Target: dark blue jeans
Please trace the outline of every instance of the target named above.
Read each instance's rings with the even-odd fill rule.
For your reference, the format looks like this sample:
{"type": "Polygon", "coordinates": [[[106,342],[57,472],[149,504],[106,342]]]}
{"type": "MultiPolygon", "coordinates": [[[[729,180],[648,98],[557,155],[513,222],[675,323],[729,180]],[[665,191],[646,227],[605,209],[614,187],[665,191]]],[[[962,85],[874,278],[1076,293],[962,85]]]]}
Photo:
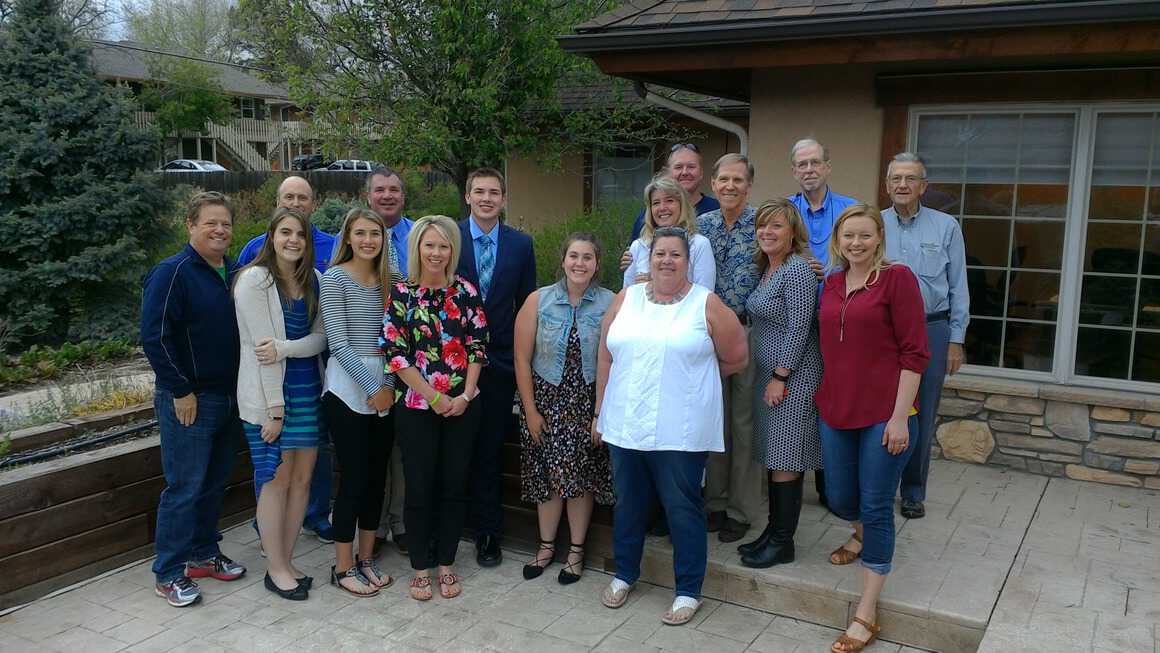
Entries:
{"type": "Polygon", "coordinates": [[[196,420],[188,427],[182,426],[176,417],[172,394],[158,387],[155,391],[155,414],[159,423],[162,465],[166,483],[158,504],[155,543],[156,557],[153,568],[158,583],[167,583],[185,574],[186,561],[206,559],[220,553],[218,525],[224,493],[243,436],[236,401],[233,396],[210,393],[198,393],[196,420]]]}
{"type": "Polygon", "coordinates": [[[671,534],[676,595],[700,599],[707,563],[707,528],[701,485],[707,459],[707,452],[643,451],[608,445],[610,451],[616,500],[614,508],[614,554],[617,578],[629,584],[638,581],[645,536],[655,503],[659,500],[668,522],[671,534]]]}
{"type": "MultiPolygon", "coordinates": [[[[901,473],[914,449],[912,445],[898,455],[891,455],[882,443],[886,421],[859,429],[834,429],[821,420],[821,435],[827,498],[830,510],[843,520],[863,523],[862,565],[881,576],[890,573],[895,543],[894,514],[894,497],[898,487],[901,473]]],[[[917,416],[911,416],[907,422],[912,443],[918,427],[917,416]]]]}
{"type": "Polygon", "coordinates": [[[900,492],[902,500],[925,501],[931,454],[931,448],[935,433],[938,405],[940,401],[946,373],[950,330],[948,320],[937,320],[926,324],[928,346],[931,356],[927,367],[922,376],[917,398],[920,409],[918,417],[918,429],[911,432],[911,447],[913,453],[902,474],[900,492]]]}

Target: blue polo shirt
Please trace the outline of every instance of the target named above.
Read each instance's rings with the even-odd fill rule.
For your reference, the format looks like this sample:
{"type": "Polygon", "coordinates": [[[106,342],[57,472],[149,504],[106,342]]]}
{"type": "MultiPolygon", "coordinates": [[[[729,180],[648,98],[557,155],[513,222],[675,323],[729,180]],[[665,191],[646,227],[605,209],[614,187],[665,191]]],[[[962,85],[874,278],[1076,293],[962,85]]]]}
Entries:
{"type": "Polygon", "coordinates": [[[815,258],[826,268],[829,264],[829,245],[834,225],[838,217],[846,208],[857,203],[856,199],[838,194],[827,187],[826,196],[819,210],[815,211],[811,210],[808,199],[800,192],[788,198],[797,207],[809,234],[810,248],[815,258]]]}

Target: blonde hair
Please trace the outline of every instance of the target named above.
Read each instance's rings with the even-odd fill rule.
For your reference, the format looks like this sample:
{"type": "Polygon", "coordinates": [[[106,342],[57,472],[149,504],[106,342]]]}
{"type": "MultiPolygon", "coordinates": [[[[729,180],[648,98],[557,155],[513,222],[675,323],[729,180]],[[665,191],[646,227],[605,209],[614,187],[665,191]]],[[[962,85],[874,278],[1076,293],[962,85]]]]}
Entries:
{"type": "Polygon", "coordinates": [[[452,218],[441,215],[431,215],[423,217],[416,221],[409,234],[407,247],[408,253],[408,267],[407,282],[416,285],[420,284],[420,279],[422,264],[419,249],[422,236],[429,229],[434,229],[447,240],[451,247],[451,254],[444,271],[446,284],[450,285],[453,281],[459,260],[461,244],[461,237],[459,227],[452,218]]]}
{"type": "Polygon", "coordinates": [[[841,213],[835,222],[829,246],[829,253],[830,269],[839,269],[844,271],[849,269],[849,262],[842,253],[839,241],[839,233],[844,223],[850,219],[861,217],[869,218],[873,221],[879,238],[879,242],[871,261],[871,271],[866,283],[867,287],[876,281],[881,270],[887,267],[892,263],[885,257],[885,243],[884,222],[880,212],[874,207],[861,203],[850,206],[841,213]]]}
{"type": "Polygon", "coordinates": [[[659,176],[652,179],[645,188],[644,193],[645,220],[640,237],[643,243],[650,244],[657,227],[655,217],[652,212],[651,199],[654,192],[659,191],[670,197],[676,198],[680,205],[680,214],[675,225],[686,230],[690,239],[696,232],[696,216],[693,204],[685,190],[673,179],[667,175],[659,176]]]}
{"type": "MultiPolygon", "coordinates": [[[[756,211],[755,229],[760,229],[778,216],[783,217],[790,226],[792,233],[792,239],[789,254],[802,256],[809,249],[808,233],[797,207],[790,200],[783,198],[777,198],[763,203],[756,211]]],[[[754,260],[760,272],[764,272],[769,264],[768,256],[755,244],[754,260]]]]}
{"type": "Polygon", "coordinates": [[[331,263],[332,267],[354,259],[353,248],[350,242],[350,233],[356,220],[362,219],[372,222],[380,228],[383,236],[382,249],[372,263],[377,272],[384,296],[384,302],[389,296],[389,288],[392,283],[402,279],[398,266],[398,262],[389,236],[389,232],[381,216],[368,208],[362,207],[355,207],[346,214],[340,231],[338,244],[335,249],[331,263]]]}

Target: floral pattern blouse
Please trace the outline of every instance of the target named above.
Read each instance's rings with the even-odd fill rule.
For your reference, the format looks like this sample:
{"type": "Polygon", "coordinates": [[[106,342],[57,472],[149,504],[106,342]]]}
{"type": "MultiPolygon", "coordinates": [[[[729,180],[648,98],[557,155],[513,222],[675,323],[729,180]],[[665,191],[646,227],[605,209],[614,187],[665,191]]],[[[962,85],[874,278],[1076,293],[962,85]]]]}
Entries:
{"type": "MultiPolygon", "coordinates": [[[[392,288],[383,321],[384,326],[380,344],[387,360],[387,373],[395,373],[402,368],[415,367],[435,390],[449,397],[457,396],[464,391],[467,367],[472,363],[486,364],[486,345],[488,341],[488,329],[481,296],[474,285],[457,275],[447,288],[427,288],[407,283],[397,283],[392,288]]],[[[406,387],[404,400],[406,408],[429,409],[428,401],[419,393],[406,387]]],[[[396,401],[404,389],[400,386],[396,391],[396,401]]]]}

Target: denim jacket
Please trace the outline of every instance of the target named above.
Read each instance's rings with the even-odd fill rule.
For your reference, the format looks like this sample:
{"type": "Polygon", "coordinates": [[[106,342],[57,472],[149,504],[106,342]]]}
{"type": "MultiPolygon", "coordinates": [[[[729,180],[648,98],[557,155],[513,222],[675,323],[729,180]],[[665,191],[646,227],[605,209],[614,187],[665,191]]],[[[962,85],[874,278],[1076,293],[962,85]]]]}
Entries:
{"type": "Polygon", "coordinates": [[[553,385],[558,385],[562,382],[568,339],[574,318],[577,324],[581,345],[583,375],[586,383],[594,383],[600,336],[601,322],[614,297],[613,292],[595,285],[590,286],[583,294],[578,306],[574,309],[570,303],[567,290],[563,281],[538,289],[538,324],[532,366],[535,373],[553,385]]]}

